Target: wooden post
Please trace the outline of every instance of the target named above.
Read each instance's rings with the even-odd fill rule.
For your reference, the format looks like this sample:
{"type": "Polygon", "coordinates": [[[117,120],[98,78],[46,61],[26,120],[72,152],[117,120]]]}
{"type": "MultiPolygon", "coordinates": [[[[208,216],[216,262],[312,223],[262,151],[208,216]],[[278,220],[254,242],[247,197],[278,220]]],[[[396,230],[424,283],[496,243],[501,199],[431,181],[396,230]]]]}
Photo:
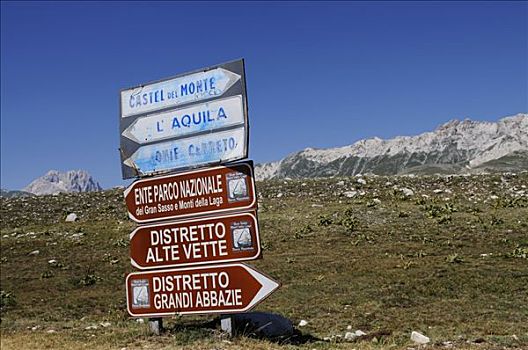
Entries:
{"type": "Polygon", "coordinates": [[[156,335],[160,335],[162,333],[163,329],[163,327],[162,318],[149,318],[148,324],[149,322],[149,328],[151,333],[156,335]]]}

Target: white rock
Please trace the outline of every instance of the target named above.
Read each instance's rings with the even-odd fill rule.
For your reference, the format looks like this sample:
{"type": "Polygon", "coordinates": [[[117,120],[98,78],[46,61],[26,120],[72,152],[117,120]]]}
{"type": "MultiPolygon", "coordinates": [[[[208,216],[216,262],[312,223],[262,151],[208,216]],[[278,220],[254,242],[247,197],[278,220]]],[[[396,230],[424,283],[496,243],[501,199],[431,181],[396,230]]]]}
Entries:
{"type": "Polygon", "coordinates": [[[344,181],[339,181],[339,183],[338,181],[336,185],[339,186],[343,186],[345,184],[344,181]]]}
{"type": "Polygon", "coordinates": [[[359,183],[363,185],[365,185],[367,183],[365,179],[361,178],[358,178],[357,181],[357,183],[359,183]]]}
{"type": "Polygon", "coordinates": [[[351,330],[352,328],[351,324],[350,326],[349,324],[347,327],[347,330],[351,330]]]}
{"type": "Polygon", "coordinates": [[[299,327],[303,327],[307,325],[309,323],[305,320],[301,320],[298,325],[299,327]]]}
{"type": "Polygon", "coordinates": [[[39,250],[35,250],[29,253],[28,254],[28,255],[33,256],[37,255],[41,252],[39,250]]]}
{"type": "Polygon", "coordinates": [[[103,322],[99,324],[104,328],[108,328],[107,327],[111,326],[111,323],[109,322],[103,322]]]}
{"type": "Polygon", "coordinates": [[[360,330],[356,330],[355,333],[356,336],[359,337],[360,337],[368,334],[360,330]]]}
{"type": "Polygon", "coordinates": [[[436,194],[439,194],[443,192],[443,190],[441,189],[436,189],[432,191],[436,194]]]}
{"type": "Polygon", "coordinates": [[[75,213],[72,213],[68,214],[65,220],[67,222],[75,222],[78,218],[76,214],[75,213]]]}
{"type": "Polygon", "coordinates": [[[47,262],[50,264],[56,264],[57,262],[57,260],[53,259],[52,259],[47,262]]]}
{"type": "Polygon", "coordinates": [[[281,198],[283,195],[283,193],[278,193],[276,197],[279,198],[281,198]]]}
{"type": "Polygon", "coordinates": [[[323,207],[323,205],[319,204],[312,204],[311,207],[323,207]]]}
{"type": "Polygon", "coordinates": [[[358,337],[354,334],[356,333],[350,332],[346,332],[344,338],[345,340],[350,341],[354,340],[354,339],[358,337]]]}
{"type": "Polygon", "coordinates": [[[57,331],[53,329],[51,329],[46,332],[48,333],[54,333],[57,331]]]}
{"type": "Polygon", "coordinates": [[[495,200],[499,198],[499,197],[495,195],[491,195],[489,198],[493,200],[495,200]]]}
{"type": "Polygon", "coordinates": [[[139,318],[135,320],[137,321],[135,322],[142,324],[144,323],[144,319],[143,318],[139,318]]]}
{"type": "Polygon", "coordinates": [[[35,331],[41,327],[37,325],[38,326],[34,326],[30,328],[32,329],[30,330],[35,331]]]}
{"type": "Polygon", "coordinates": [[[357,195],[357,191],[347,191],[343,193],[343,195],[349,198],[352,198],[357,195]]]}
{"type": "Polygon", "coordinates": [[[411,340],[419,344],[426,344],[430,342],[430,338],[418,332],[414,331],[411,334],[411,340]]]}
{"type": "Polygon", "coordinates": [[[98,328],[98,326],[94,325],[90,325],[92,326],[88,326],[84,329],[87,330],[94,330],[98,328]]]}
{"type": "Polygon", "coordinates": [[[388,180],[385,184],[386,187],[389,187],[393,185],[393,183],[389,181],[388,180]]]}
{"type": "Polygon", "coordinates": [[[377,198],[375,198],[374,200],[373,198],[373,203],[377,204],[381,204],[381,200],[377,198]]]}
{"type": "Polygon", "coordinates": [[[414,193],[411,189],[407,188],[402,188],[401,190],[406,197],[409,197],[414,195],[414,193]]]}

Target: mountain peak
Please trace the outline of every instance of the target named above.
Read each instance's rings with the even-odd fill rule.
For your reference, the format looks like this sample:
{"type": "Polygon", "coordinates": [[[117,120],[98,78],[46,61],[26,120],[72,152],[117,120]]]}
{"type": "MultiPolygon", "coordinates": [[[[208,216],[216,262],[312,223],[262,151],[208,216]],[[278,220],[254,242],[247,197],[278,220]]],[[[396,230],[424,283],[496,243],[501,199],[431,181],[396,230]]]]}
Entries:
{"type": "Polygon", "coordinates": [[[326,149],[317,149],[309,148],[289,156],[280,161],[256,166],[255,170],[257,179],[289,177],[300,177],[349,176],[368,172],[380,175],[390,175],[406,173],[427,173],[431,172],[450,173],[487,170],[502,170],[507,171],[525,169],[528,162],[528,114],[520,113],[514,116],[504,117],[496,122],[453,119],[441,125],[431,132],[427,132],[414,136],[399,136],[392,139],[384,140],[377,137],[360,140],[348,146],[326,149]]]}
{"type": "Polygon", "coordinates": [[[49,170],[45,175],[34,180],[24,189],[24,191],[38,195],[55,194],[65,192],[89,192],[102,190],[102,188],[98,182],[94,180],[92,176],[85,170],[72,170],[65,172],[61,172],[57,170],[49,170]]]}

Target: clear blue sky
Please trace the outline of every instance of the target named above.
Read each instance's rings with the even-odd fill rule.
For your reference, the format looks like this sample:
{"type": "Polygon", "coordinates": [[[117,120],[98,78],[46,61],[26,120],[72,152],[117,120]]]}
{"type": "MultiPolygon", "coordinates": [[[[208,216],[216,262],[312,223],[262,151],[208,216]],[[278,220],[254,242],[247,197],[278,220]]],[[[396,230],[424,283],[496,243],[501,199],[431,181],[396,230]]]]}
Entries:
{"type": "Polygon", "coordinates": [[[326,148],[350,144],[359,139],[376,136],[386,138],[423,132],[451,119],[468,117],[479,120],[494,120],[528,110],[528,2],[330,2],[254,3],[104,2],[1,2],[1,187],[18,190],[48,170],[87,169],[105,188],[122,184],[118,151],[118,91],[123,88],[241,57],[245,58],[251,127],[250,156],[257,162],[276,160],[306,147],[326,148]]]}

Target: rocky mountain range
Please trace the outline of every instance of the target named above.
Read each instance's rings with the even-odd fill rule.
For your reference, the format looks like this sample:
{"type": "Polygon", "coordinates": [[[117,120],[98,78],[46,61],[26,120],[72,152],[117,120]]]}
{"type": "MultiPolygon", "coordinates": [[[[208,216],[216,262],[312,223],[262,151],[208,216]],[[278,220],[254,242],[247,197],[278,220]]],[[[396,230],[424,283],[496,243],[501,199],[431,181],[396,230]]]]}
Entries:
{"type": "Polygon", "coordinates": [[[26,192],[37,195],[44,195],[61,193],[66,192],[90,192],[103,190],[98,182],[87,172],[83,170],[73,170],[65,172],[60,172],[56,170],[51,170],[43,176],[36,179],[29,184],[23,191],[26,192]]]}
{"type": "Polygon", "coordinates": [[[369,173],[380,175],[417,174],[448,174],[528,170],[528,114],[521,113],[516,115],[503,118],[496,122],[473,121],[468,119],[450,121],[440,126],[436,130],[413,136],[401,136],[386,140],[378,138],[365,139],[348,146],[326,149],[307,148],[276,162],[258,164],[255,169],[257,180],[277,178],[287,178],[347,176],[369,173]]]}

